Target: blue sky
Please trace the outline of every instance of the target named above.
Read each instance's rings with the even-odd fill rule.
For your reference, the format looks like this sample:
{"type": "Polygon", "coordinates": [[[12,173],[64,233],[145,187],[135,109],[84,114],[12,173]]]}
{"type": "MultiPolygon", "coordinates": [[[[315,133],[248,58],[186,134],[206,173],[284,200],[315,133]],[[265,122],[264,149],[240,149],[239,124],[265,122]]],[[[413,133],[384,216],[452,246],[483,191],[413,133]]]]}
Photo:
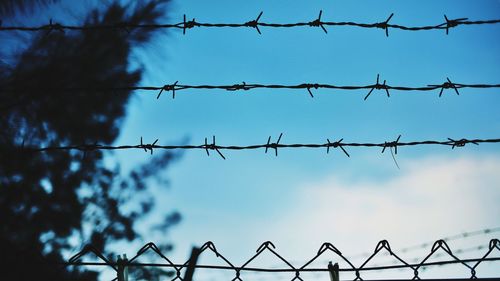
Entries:
{"type": "MultiPolygon", "coordinates": [[[[350,149],[351,159],[336,150],[327,155],[324,150],[280,150],[279,157],[259,151],[225,152],[226,161],[215,155],[207,157],[204,151],[186,151],[181,161],[166,172],[171,181],[171,188],[154,187],[158,199],[157,215],[176,208],[183,214],[184,221],[166,237],[177,244],[173,256],[185,260],[191,246],[211,240],[233,260],[244,262],[264,240],[270,240],[293,260],[303,261],[312,256],[322,242],[329,241],[350,254],[369,251],[383,238],[393,242],[396,249],[461,232],[499,225],[499,182],[500,154],[496,145],[482,145],[453,150],[441,147],[414,147],[398,149],[397,159],[401,169],[397,169],[389,153],[381,154],[378,149],[350,149]]],[[[170,84],[178,80],[183,84],[210,84],[263,83],[295,84],[313,82],[349,85],[374,83],[378,73],[392,85],[416,86],[443,83],[448,76],[452,81],[464,83],[497,83],[500,71],[500,28],[494,25],[458,27],[445,36],[445,31],[406,32],[392,29],[387,39],[382,30],[344,27],[328,28],[328,34],[312,28],[278,29],[261,28],[262,36],[252,29],[191,29],[185,35],[175,31],[137,54],[137,62],[148,70],[143,84],[154,85],[170,84]]],[[[462,89],[460,97],[448,90],[438,99],[438,91],[425,93],[392,92],[390,99],[382,92],[374,92],[367,101],[363,101],[366,91],[339,91],[315,90],[313,99],[305,91],[275,90],[254,90],[250,92],[198,91],[180,91],[174,101],[166,94],[156,101],[155,94],[137,94],[130,106],[126,123],[118,143],[136,143],[141,135],[147,140],[159,138],[161,144],[176,144],[188,137],[190,143],[201,144],[205,137],[216,135],[219,144],[249,144],[262,143],[283,133],[282,143],[307,142],[323,142],[327,138],[357,142],[394,140],[400,133],[403,140],[462,138],[495,138],[500,133],[500,99],[495,90],[462,89]]],[[[243,22],[253,19],[263,10],[262,22],[292,22],[314,20],[323,9],[323,19],[337,21],[380,22],[394,12],[391,22],[406,25],[426,25],[444,22],[444,13],[450,18],[489,19],[499,18],[500,1],[175,1],[172,7],[171,22],[178,22],[183,14],[202,22],[243,22]]],[[[146,160],[148,156],[141,151],[117,153],[129,165],[146,160]]],[[[457,248],[486,243],[496,235],[487,235],[452,244],[457,248]]],[[[155,236],[148,240],[157,241],[164,238],[155,236]]]]}
{"type": "MultiPolygon", "coordinates": [[[[411,147],[398,149],[397,159],[401,169],[397,169],[389,153],[381,154],[379,149],[350,149],[351,159],[336,150],[327,155],[324,150],[280,150],[279,157],[259,151],[225,152],[226,161],[215,155],[207,157],[204,151],[186,151],[181,161],[165,173],[171,180],[171,188],[155,187],[158,201],[157,215],[175,208],[182,213],[184,221],[166,237],[177,244],[173,256],[185,260],[191,246],[211,240],[234,260],[244,262],[264,240],[271,240],[293,260],[304,261],[312,256],[322,242],[329,241],[350,254],[369,251],[382,239],[394,241],[396,249],[461,232],[500,225],[499,182],[500,154],[496,145],[482,145],[453,150],[441,147],[411,147]]],[[[392,85],[418,86],[443,83],[447,77],[458,83],[498,83],[500,68],[500,28],[494,25],[458,27],[445,36],[445,31],[406,32],[392,29],[387,39],[383,30],[345,27],[328,28],[328,34],[313,28],[277,29],[261,28],[262,36],[252,29],[191,29],[185,34],[173,32],[137,54],[138,62],[149,71],[142,84],[155,85],[169,84],[178,80],[183,84],[213,84],[260,83],[295,84],[313,82],[351,85],[374,83],[378,73],[392,85]]],[[[315,98],[310,98],[306,91],[274,90],[254,90],[249,92],[185,91],[178,93],[174,101],[166,94],[156,101],[155,94],[136,95],[130,106],[126,123],[118,143],[136,143],[141,135],[147,140],[159,138],[161,144],[176,144],[188,137],[190,143],[201,144],[205,137],[216,135],[219,144],[257,144],[284,133],[282,143],[323,142],[326,138],[375,142],[395,139],[400,133],[403,140],[462,138],[495,138],[500,133],[500,97],[495,90],[462,89],[460,97],[448,90],[438,99],[438,91],[423,93],[393,92],[389,100],[382,91],[373,93],[367,101],[363,101],[366,91],[340,91],[314,90],[315,98]]],[[[243,22],[253,19],[263,10],[262,22],[292,22],[314,20],[323,9],[323,19],[337,21],[380,22],[394,12],[391,22],[406,25],[424,25],[442,23],[444,13],[450,18],[489,19],[499,18],[500,1],[175,1],[172,7],[171,22],[178,22],[184,14],[201,22],[243,22]]],[[[147,154],[127,151],[117,154],[128,164],[147,160],[147,154]]],[[[496,235],[487,235],[452,244],[457,248],[486,243],[496,235]]],[[[197,276],[210,280],[203,272],[197,276]]],[[[150,237],[154,242],[163,237],[150,237]]]]}
{"type": "MultiPolygon", "coordinates": [[[[274,241],[279,251],[299,265],[312,256],[323,242],[330,241],[348,256],[373,250],[378,240],[388,239],[394,249],[430,241],[461,232],[499,226],[500,204],[500,151],[496,145],[485,144],[452,150],[445,147],[398,147],[397,160],[401,169],[396,168],[390,153],[381,154],[379,149],[349,149],[350,159],[339,151],[280,149],[278,158],[261,150],[225,152],[226,161],[215,155],[207,157],[204,151],[186,151],[181,160],[164,173],[171,181],[167,188],[151,183],[158,205],[151,220],[139,223],[143,227],[172,210],[178,210],[183,216],[182,223],[166,235],[144,233],[146,240],[156,242],[164,240],[173,241],[176,247],[171,256],[178,262],[185,261],[192,245],[200,245],[209,240],[237,264],[247,260],[263,241],[274,241]]],[[[345,85],[373,84],[378,74],[391,85],[420,86],[443,83],[447,77],[458,83],[500,83],[500,25],[454,27],[446,37],[444,30],[413,32],[391,30],[388,38],[383,30],[348,27],[329,27],[327,35],[319,28],[261,29],[262,36],[252,29],[217,29],[195,28],[182,35],[181,31],[170,31],[133,55],[133,67],[144,67],[146,74],[141,84],[159,86],[177,81],[182,84],[235,84],[240,82],[271,84],[327,83],[345,85]]],[[[367,101],[362,101],[367,91],[347,91],[314,90],[315,97],[311,98],[305,90],[263,90],[244,92],[208,91],[180,91],[174,101],[167,93],[157,100],[156,93],[139,92],[133,97],[123,129],[116,144],[137,144],[141,135],[147,142],[159,139],[159,144],[177,144],[188,139],[191,144],[202,144],[205,137],[216,136],[220,145],[240,145],[264,143],[270,135],[274,141],[283,132],[282,143],[307,143],[341,139],[350,142],[380,142],[393,140],[401,133],[403,141],[455,138],[498,138],[500,134],[499,90],[462,89],[459,97],[448,89],[440,99],[437,92],[392,92],[388,99],[383,91],[374,91],[367,101]]],[[[250,1],[230,0],[204,1],[173,1],[168,22],[180,22],[183,14],[202,22],[245,22],[253,19],[263,10],[262,22],[287,22],[312,21],[323,9],[323,20],[340,21],[381,22],[394,12],[391,23],[413,26],[443,23],[445,14],[450,18],[467,17],[471,20],[500,18],[500,1],[421,1],[250,1]]],[[[142,151],[122,151],[115,154],[126,168],[148,160],[149,156],[142,151]]],[[[451,242],[452,249],[486,244],[497,233],[451,242]]],[[[132,257],[143,241],[118,249],[132,257]]],[[[199,280],[211,280],[222,276],[197,272],[199,280]]],[[[498,276],[499,270],[491,266],[484,271],[498,276]]],[[[428,277],[461,271],[452,269],[428,277]]],[[[417,252],[407,257],[424,256],[426,252],[417,252]]],[[[211,263],[209,257],[202,257],[201,263],[211,263]]],[[[276,265],[271,259],[266,265],[276,265]]]]}

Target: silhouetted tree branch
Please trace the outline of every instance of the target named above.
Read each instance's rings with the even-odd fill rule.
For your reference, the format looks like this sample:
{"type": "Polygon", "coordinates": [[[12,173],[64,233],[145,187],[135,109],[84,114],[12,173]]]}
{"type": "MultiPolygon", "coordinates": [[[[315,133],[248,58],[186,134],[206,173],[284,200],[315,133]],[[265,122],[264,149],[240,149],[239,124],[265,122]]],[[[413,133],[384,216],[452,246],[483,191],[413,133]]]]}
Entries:
{"type": "MultiPolygon", "coordinates": [[[[180,155],[169,153],[156,153],[149,162],[125,174],[117,164],[109,168],[103,160],[113,155],[97,151],[86,153],[62,152],[42,154],[27,153],[20,148],[24,145],[58,145],[72,143],[94,143],[111,144],[118,137],[131,93],[124,91],[113,94],[94,92],[54,92],[41,90],[21,94],[0,91],[0,104],[3,109],[0,113],[0,164],[0,265],[3,276],[11,276],[17,280],[96,280],[96,273],[72,271],[44,264],[48,261],[62,261],[61,251],[70,249],[69,237],[78,236],[102,250],[110,243],[122,240],[130,241],[139,238],[140,234],[134,227],[134,222],[150,212],[155,203],[147,187],[147,180],[156,177],[180,155]],[[25,270],[26,262],[30,262],[31,270],[25,270]]],[[[55,30],[48,33],[40,33],[33,37],[29,46],[17,56],[15,65],[0,64],[0,84],[15,88],[24,85],[41,89],[50,89],[58,86],[73,87],[94,85],[111,86],[118,84],[125,86],[134,86],[142,79],[142,69],[130,70],[130,55],[132,50],[152,40],[154,32],[150,30],[121,30],[65,32],[55,30]]],[[[97,8],[89,12],[85,23],[94,24],[129,22],[145,24],[155,23],[165,15],[168,1],[146,1],[139,4],[125,6],[116,1],[104,8],[97,8]]],[[[28,11],[28,7],[41,2],[50,3],[58,1],[9,1],[1,0],[0,13],[11,14],[20,9],[28,11]]],[[[164,232],[180,220],[180,215],[174,212],[158,225],[164,232]]]]}

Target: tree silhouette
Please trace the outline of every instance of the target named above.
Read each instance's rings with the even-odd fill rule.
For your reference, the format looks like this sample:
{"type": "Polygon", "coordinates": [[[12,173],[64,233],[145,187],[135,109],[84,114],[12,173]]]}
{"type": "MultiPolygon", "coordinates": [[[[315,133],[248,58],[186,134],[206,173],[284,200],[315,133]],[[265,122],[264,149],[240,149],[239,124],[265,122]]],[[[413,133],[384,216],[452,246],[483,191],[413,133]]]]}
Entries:
{"type": "Polygon", "coordinates": [[[54,3],[59,2],[59,0],[0,0],[0,15],[5,16],[12,16],[17,13],[33,12],[37,8],[48,5],[54,3]]]}
{"type": "MultiPolygon", "coordinates": [[[[154,205],[154,200],[146,185],[150,179],[161,179],[160,172],[180,156],[169,152],[155,153],[146,163],[126,173],[121,170],[119,164],[109,165],[105,159],[113,159],[113,154],[94,151],[83,154],[74,152],[32,153],[22,147],[29,146],[97,143],[110,145],[117,138],[131,94],[128,90],[111,93],[91,91],[76,91],[68,92],[49,90],[53,88],[135,86],[141,79],[143,69],[131,70],[130,51],[151,41],[154,35],[152,30],[133,30],[67,31],[38,32],[31,39],[28,47],[11,58],[1,58],[4,63],[0,64],[0,266],[3,280],[96,280],[96,272],[83,272],[49,264],[62,261],[62,252],[71,248],[70,238],[78,237],[81,242],[91,243],[101,251],[110,243],[122,240],[131,241],[141,236],[134,226],[135,222],[149,213],[154,205]],[[18,92],[10,89],[27,87],[33,90],[18,92]]],[[[166,13],[169,1],[145,1],[140,4],[123,5],[118,1],[103,7],[98,7],[88,13],[85,24],[114,24],[122,22],[141,24],[157,23],[166,13]]],[[[29,6],[44,2],[47,6],[57,1],[14,1],[0,0],[0,12],[5,16],[14,15],[17,8],[29,14],[29,6]]],[[[180,215],[175,212],[166,215],[165,220],[157,223],[161,230],[165,231],[180,220],[180,215]]],[[[0,34],[4,39],[15,34],[0,34]]]]}

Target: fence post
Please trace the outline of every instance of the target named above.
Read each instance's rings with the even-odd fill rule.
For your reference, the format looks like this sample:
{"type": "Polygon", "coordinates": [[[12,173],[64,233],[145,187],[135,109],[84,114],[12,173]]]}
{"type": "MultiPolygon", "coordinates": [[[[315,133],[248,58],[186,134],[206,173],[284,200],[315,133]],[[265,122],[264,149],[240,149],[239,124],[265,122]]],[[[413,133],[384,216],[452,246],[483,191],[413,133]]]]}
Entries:
{"type": "Polygon", "coordinates": [[[330,261],[328,265],[328,269],[330,274],[330,280],[333,281],[339,281],[339,267],[338,263],[336,263],[333,265],[331,261],[330,261]]]}
{"type": "Polygon", "coordinates": [[[185,274],[184,279],[184,281],[192,281],[198,258],[200,253],[200,248],[194,247],[193,246],[190,258],[188,264],[185,274]]]}
{"type": "Polygon", "coordinates": [[[128,262],[128,260],[125,254],[124,253],[123,258],[119,255],[118,254],[117,265],[117,280],[120,281],[128,281],[128,270],[126,266],[128,262]]]}

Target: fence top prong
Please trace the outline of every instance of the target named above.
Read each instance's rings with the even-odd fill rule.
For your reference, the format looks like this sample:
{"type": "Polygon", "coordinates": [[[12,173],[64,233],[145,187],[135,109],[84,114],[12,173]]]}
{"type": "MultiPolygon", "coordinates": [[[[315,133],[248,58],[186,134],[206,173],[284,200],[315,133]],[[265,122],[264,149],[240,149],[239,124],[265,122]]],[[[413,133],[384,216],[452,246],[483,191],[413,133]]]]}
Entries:
{"type": "MultiPolygon", "coordinates": [[[[167,263],[137,263],[127,259],[126,255],[119,255],[116,262],[88,263],[71,261],[64,264],[68,266],[85,266],[89,265],[96,266],[116,266],[119,281],[126,281],[127,275],[127,269],[130,267],[171,267],[175,269],[177,273],[176,279],[183,280],[189,280],[194,270],[198,268],[223,270],[232,271],[235,275],[234,280],[241,280],[240,275],[241,271],[252,272],[265,272],[276,273],[281,272],[296,273],[292,280],[303,280],[300,274],[304,272],[328,272],[331,280],[335,281],[339,280],[339,272],[352,272],[356,274],[357,278],[361,278],[361,272],[377,270],[389,270],[407,268],[413,270],[414,278],[418,279],[419,270],[424,267],[433,266],[439,266],[449,264],[461,264],[471,270],[471,278],[476,279],[475,275],[479,264],[486,261],[500,261],[500,257],[488,257],[490,252],[498,248],[500,243],[498,239],[492,239],[489,244],[481,248],[487,251],[485,255],[481,255],[477,258],[460,259],[452,254],[452,251],[446,243],[444,239],[434,242],[431,250],[428,256],[418,263],[409,263],[401,258],[389,247],[389,243],[385,240],[380,241],[377,245],[374,252],[370,256],[361,266],[355,266],[330,243],[327,242],[323,243],[317,255],[302,267],[295,267],[278,253],[272,242],[268,241],[264,242],[257,250],[255,255],[242,266],[235,266],[228,260],[220,255],[226,261],[226,265],[211,265],[197,264],[196,259],[203,250],[209,249],[216,253],[215,246],[212,242],[206,242],[202,248],[194,248],[191,256],[189,260],[181,264],[167,263]],[[279,268],[271,267],[245,267],[253,260],[265,251],[267,251],[279,261],[283,262],[288,266],[279,268]],[[327,248],[337,254],[335,258],[340,258],[344,262],[348,263],[349,267],[340,268],[339,263],[330,261],[326,267],[312,268],[307,266],[317,259],[327,248]],[[383,248],[400,262],[394,265],[376,266],[367,267],[365,266],[375,255],[379,253],[383,248]],[[427,259],[435,253],[440,248],[449,255],[453,259],[428,262],[427,259]],[[191,272],[186,274],[185,278],[180,277],[181,270],[186,269],[191,272]],[[476,262],[475,266],[467,265],[476,262]]],[[[140,249],[150,248],[154,248],[153,243],[149,243],[140,249]]],[[[84,249],[92,249],[90,245],[84,249]]]]}

